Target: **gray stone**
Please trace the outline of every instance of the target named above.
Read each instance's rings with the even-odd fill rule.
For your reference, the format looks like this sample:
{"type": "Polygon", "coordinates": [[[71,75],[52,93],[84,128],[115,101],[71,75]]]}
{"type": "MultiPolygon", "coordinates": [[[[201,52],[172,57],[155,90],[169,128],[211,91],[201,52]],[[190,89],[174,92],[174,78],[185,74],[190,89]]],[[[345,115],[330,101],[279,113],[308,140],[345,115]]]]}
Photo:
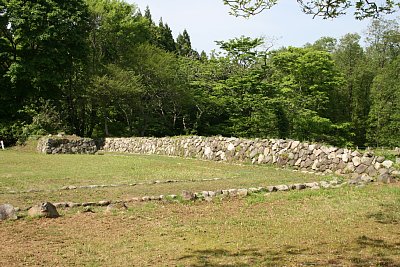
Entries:
{"type": "Polygon", "coordinates": [[[229,189],[228,192],[229,192],[229,196],[233,197],[237,196],[238,192],[238,190],[236,189],[229,189]]]}
{"type": "Polygon", "coordinates": [[[384,173],[384,174],[379,175],[378,180],[378,182],[385,183],[391,183],[393,179],[392,178],[388,173],[384,173]]]}
{"type": "Polygon", "coordinates": [[[358,156],[354,156],[356,157],[353,157],[352,161],[354,166],[357,167],[361,164],[361,160],[358,156]]]}
{"type": "Polygon", "coordinates": [[[91,206],[96,206],[97,204],[97,202],[84,202],[80,205],[84,207],[91,206]]]}
{"type": "Polygon", "coordinates": [[[331,184],[325,181],[321,181],[320,184],[321,187],[324,188],[330,188],[331,186],[331,184]]]}
{"type": "Polygon", "coordinates": [[[48,202],[45,202],[34,206],[28,210],[28,216],[31,217],[39,217],[52,218],[56,218],[60,216],[56,208],[52,203],[48,202]]]}
{"type": "Polygon", "coordinates": [[[266,187],[267,191],[268,192],[272,192],[277,191],[277,190],[276,186],[268,186],[266,187]]]}
{"type": "Polygon", "coordinates": [[[374,182],[374,179],[367,174],[362,174],[360,180],[364,182],[369,183],[374,182]]]}
{"type": "Polygon", "coordinates": [[[222,196],[229,196],[229,191],[227,190],[222,190],[222,196]]]}
{"type": "Polygon", "coordinates": [[[67,208],[68,207],[68,203],[66,202],[61,202],[57,203],[53,203],[53,205],[57,208],[67,208]]]}
{"type": "Polygon", "coordinates": [[[261,191],[257,188],[249,188],[248,191],[250,193],[258,193],[261,191]]]}
{"type": "Polygon", "coordinates": [[[110,205],[111,201],[105,200],[101,200],[103,201],[99,201],[98,204],[100,206],[106,206],[110,205]]]}
{"type": "Polygon", "coordinates": [[[368,166],[363,164],[360,164],[356,169],[356,171],[355,169],[356,173],[360,174],[365,172],[368,168],[368,166]]]}
{"type": "Polygon", "coordinates": [[[345,173],[353,173],[355,171],[355,167],[353,163],[351,162],[349,162],[344,170],[345,173]]]}
{"type": "Polygon", "coordinates": [[[289,189],[290,188],[286,185],[278,185],[274,187],[278,190],[276,191],[288,191],[289,189]]]}
{"type": "Polygon", "coordinates": [[[365,156],[361,158],[361,163],[369,166],[372,164],[373,160],[373,158],[371,157],[365,157],[365,156]]]}
{"type": "Polygon", "coordinates": [[[309,189],[313,190],[319,190],[320,188],[320,186],[315,186],[309,189]]]}
{"type": "Polygon", "coordinates": [[[316,182],[313,182],[309,183],[305,183],[304,185],[308,188],[320,187],[318,186],[320,185],[316,182]]]}
{"type": "Polygon", "coordinates": [[[143,196],[140,200],[143,202],[147,202],[151,200],[151,197],[149,196],[143,196]]]}
{"type": "Polygon", "coordinates": [[[377,171],[374,167],[375,166],[370,165],[372,166],[369,166],[366,172],[367,172],[369,176],[373,177],[377,175],[378,172],[377,171]]]}
{"type": "Polygon", "coordinates": [[[306,188],[306,185],[304,184],[294,184],[292,188],[298,190],[302,190],[306,188]]]}
{"type": "Polygon", "coordinates": [[[393,161],[389,160],[384,160],[386,161],[382,162],[382,165],[387,168],[391,168],[393,165],[393,161]]]}
{"type": "Polygon", "coordinates": [[[182,194],[181,195],[183,200],[186,201],[190,201],[195,199],[195,195],[192,192],[188,191],[182,191],[182,194]]]}
{"type": "Polygon", "coordinates": [[[237,195],[240,196],[247,196],[248,194],[248,190],[246,189],[238,189],[237,191],[237,195]]]}
{"type": "Polygon", "coordinates": [[[385,157],[381,156],[380,156],[376,158],[376,162],[381,163],[383,163],[385,161],[385,157]]]}
{"type": "Polygon", "coordinates": [[[3,220],[16,220],[17,218],[16,209],[10,204],[4,204],[0,205],[0,221],[3,220]]]}
{"type": "Polygon", "coordinates": [[[122,203],[117,203],[109,204],[106,209],[106,212],[120,211],[124,211],[128,209],[128,208],[124,202],[120,202],[122,203]]]}

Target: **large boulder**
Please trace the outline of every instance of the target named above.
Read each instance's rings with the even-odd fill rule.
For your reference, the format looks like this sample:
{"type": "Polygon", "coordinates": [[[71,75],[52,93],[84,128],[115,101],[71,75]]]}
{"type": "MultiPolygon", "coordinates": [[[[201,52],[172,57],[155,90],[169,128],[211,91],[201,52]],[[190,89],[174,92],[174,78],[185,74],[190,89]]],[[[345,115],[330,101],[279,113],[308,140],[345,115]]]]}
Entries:
{"type": "Polygon", "coordinates": [[[39,217],[52,218],[56,218],[60,216],[56,208],[52,203],[48,202],[45,202],[34,206],[28,210],[28,216],[33,217],[39,217]]]}
{"type": "Polygon", "coordinates": [[[3,204],[1,205],[0,206],[0,221],[3,220],[8,220],[6,219],[12,220],[16,220],[17,218],[16,211],[14,207],[12,205],[8,204],[3,204]]]}

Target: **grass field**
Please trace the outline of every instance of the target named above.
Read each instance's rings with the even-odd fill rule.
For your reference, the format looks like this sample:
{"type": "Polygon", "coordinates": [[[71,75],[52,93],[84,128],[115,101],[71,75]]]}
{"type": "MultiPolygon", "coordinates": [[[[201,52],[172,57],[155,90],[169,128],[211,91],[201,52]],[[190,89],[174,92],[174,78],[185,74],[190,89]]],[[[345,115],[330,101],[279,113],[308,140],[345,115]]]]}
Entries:
{"type": "MultiPolygon", "coordinates": [[[[108,214],[100,207],[94,208],[94,213],[83,213],[81,208],[59,210],[62,216],[56,219],[33,219],[25,218],[15,221],[0,222],[0,266],[400,266],[400,184],[371,184],[364,187],[345,186],[338,189],[293,191],[268,194],[256,194],[243,198],[230,198],[191,202],[146,202],[130,203],[127,211],[108,214]]],[[[23,207],[43,201],[91,201],[157,194],[179,194],[183,189],[194,191],[262,186],[333,179],[329,177],[277,169],[268,166],[232,165],[221,163],[155,156],[99,155],[39,155],[27,149],[0,150],[0,203],[9,203],[23,207]],[[95,189],[58,190],[65,185],[87,185],[92,184],[121,184],[119,187],[95,189]],[[167,179],[182,181],[169,184],[151,184],[147,182],[167,179]],[[31,189],[39,189],[44,191],[27,193],[10,193],[10,191],[25,191],[31,189]],[[142,183],[135,186],[121,186],[126,183],[142,183]],[[221,178],[215,181],[201,181],[201,179],[221,178]]]]}

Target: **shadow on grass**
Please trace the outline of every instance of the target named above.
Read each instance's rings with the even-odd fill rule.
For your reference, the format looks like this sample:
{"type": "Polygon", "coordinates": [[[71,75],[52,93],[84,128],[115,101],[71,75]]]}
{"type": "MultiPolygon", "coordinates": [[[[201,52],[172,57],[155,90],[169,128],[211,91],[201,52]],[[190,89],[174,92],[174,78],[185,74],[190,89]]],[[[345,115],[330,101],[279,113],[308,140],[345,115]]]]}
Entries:
{"type": "Polygon", "coordinates": [[[397,200],[396,203],[390,204],[381,204],[381,210],[377,212],[368,214],[366,218],[375,219],[378,223],[385,224],[400,224],[400,200],[397,200]]]}
{"type": "Polygon", "coordinates": [[[258,250],[252,249],[241,250],[240,252],[232,252],[228,250],[222,249],[210,249],[206,250],[197,250],[193,251],[190,255],[186,255],[178,259],[181,260],[187,260],[194,261],[194,263],[189,265],[185,265],[183,266],[202,267],[217,267],[215,266],[224,267],[244,267],[253,266],[261,263],[265,266],[276,266],[276,264],[282,262],[284,256],[277,253],[273,252],[266,254],[261,254],[258,250]]]}
{"type": "MultiPolygon", "coordinates": [[[[336,255],[332,255],[322,248],[316,250],[311,248],[291,246],[286,246],[278,250],[264,250],[250,249],[234,252],[224,249],[196,250],[178,259],[178,262],[190,263],[176,266],[182,266],[203,267],[207,266],[214,267],[220,266],[225,267],[271,266],[354,266],[365,267],[370,266],[393,267],[399,267],[400,263],[399,259],[400,253],[400,242],[393,243],[380,239],[372,238],[362,235],[346,246],[343,251],[336,255]],[[360,254],[360,251],[368,251],[368,253],[360,254]]],[[[319,246],[330,245],[328,244],[319,244],[319,246]]]]}
{"type": "Polygon", "coordinates": [[[357,257],[353,257],[350,259],[354,266],[372,266],[391,267],[400,266],[400,262],[392,259],[387,256],[399,255],[400,247],[400,243],[390,243],[385,241],[381,239],[376,239],[368,237],[364,235],[359,237],[356,241],[357,246],[356,250],[363,249],[371,249],[375,252],[370,255],[370,257],[363,257],[365,258],[357,257]]]}

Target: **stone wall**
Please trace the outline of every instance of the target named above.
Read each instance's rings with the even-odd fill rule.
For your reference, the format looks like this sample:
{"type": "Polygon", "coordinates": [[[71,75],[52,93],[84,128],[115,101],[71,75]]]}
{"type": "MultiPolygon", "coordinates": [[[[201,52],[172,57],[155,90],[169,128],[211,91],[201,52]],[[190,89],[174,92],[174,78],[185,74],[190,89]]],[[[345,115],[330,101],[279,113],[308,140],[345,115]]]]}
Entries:
{"type": "MultiPolygon", "coordinates": [[[[106,138],[97,146],[106,152],[146,154],[153,154],[195,158],[207,160],[234,162],[250,162],[254,164],[275,164],[283,167],[287,166],[296,169],[326,173],[351,174],[357,178],[369,179],[369,177],[379,177],[384,178],[398,173],[393,167],[393,162],[382,157],[375,156],[371,151],[363,153],[353,150],[317,144],[307,143],[291,140],[269,139],[251,139],[216,137],[182,136],[180,137],[150,138],[141,137],[131,138],[106,138]]],[[[47,138],[45,145],[39,145],[42,152],[51,154],[62,153],[94,153],[96,149],[95,142],[89,139],[74,140],[69,142],[47,138]]]]}
{"type": "Polygon", "coordinates": [[[49,136],[47,137],[43,137],[39,140],[37,148],[38,151],[45,154],[94,154],[98,151],[95,140],[88,138],[71,137],[59,136],[49,136]]]}

